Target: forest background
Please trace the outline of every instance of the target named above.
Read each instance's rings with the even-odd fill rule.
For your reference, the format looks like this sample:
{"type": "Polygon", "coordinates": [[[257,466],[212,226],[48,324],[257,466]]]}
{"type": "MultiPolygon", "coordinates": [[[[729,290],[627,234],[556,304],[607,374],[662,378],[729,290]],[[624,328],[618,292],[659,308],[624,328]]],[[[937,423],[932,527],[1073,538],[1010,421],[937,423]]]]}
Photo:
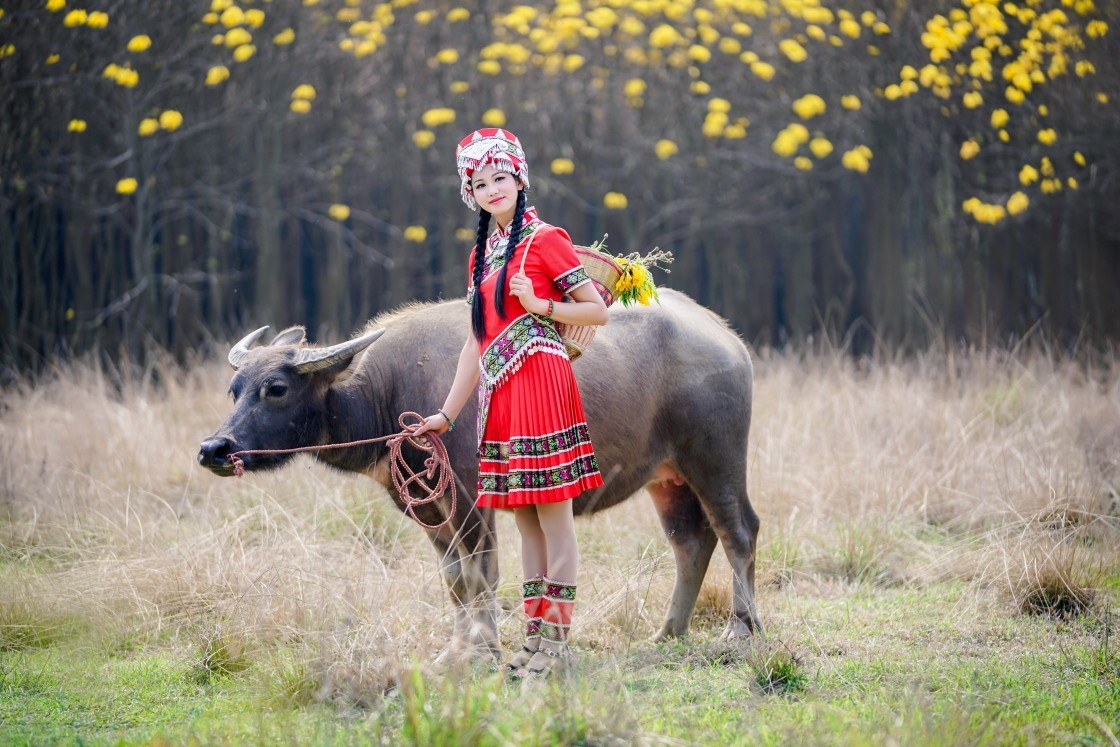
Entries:
{"type": "Polygon", "coordinates": [[[47,1],[0,3],[0,363],[10,375],[94,349],[119,360],[141,361],[157,349],[179,357],[262,324],[304,324],[323,342],[344,336],[375,314],[407,301],[462,295],[475,218],[460,202],[452,155],[459,138],[479,125],[507,126],[527,144],[535,205],[582,244],[604,235],[616,253],[669,249],[677,260],[659,282],[683,290],[727,318],[751,343],[779,346],[821,335],[859,352],[1000,343],[1040,330],[1063,347],[1104,345],[1120,336],[1120,5],[1089,0],[852,0],[569,0],[540,4],[334,0],[210,2],[47,1]]]}

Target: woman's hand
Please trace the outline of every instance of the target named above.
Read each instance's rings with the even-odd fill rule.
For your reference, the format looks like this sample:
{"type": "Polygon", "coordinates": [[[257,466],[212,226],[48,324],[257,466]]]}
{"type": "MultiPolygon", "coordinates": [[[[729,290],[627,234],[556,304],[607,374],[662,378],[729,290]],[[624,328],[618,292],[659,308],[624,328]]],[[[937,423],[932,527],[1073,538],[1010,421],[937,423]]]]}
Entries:
{"type": "Polygon", "coordinates": [[[435,414],[427,417],[410,436],[415,437],[429,431],[433,431],[437,434],[442,434],[450,430],[452,424],[442,412],[438,412],[435,414]]]}
{"type": "Polygon", "coordinates": [[[530,312],[538,314],[547,313],[547,302],[540,299],[536,296],[532,283],[525,273],[519,272],[513,275],[509,281],[510,292],[519,299],[523,308],[530,312]]]}

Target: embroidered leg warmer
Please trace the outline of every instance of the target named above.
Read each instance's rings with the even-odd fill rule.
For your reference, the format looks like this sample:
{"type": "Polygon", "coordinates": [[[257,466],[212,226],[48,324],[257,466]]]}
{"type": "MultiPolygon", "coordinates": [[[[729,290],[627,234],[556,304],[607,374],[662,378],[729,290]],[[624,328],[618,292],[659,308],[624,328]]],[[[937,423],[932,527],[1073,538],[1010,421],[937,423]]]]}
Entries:
{"type": "Polygon", "coordinates": [[[525,649],[535,650],[539,647],[541,639],[541,627],[543,610],[545,603],[544,595],[546,582],[543,576],[525,580],[523,584],[523,605],[526,621],[526,636],[525,649]]]}
{"type": "Polygon", "coordinates": [[[566,648],[568,640],[576,594],[577,585],[554,581],[545,578],[544,583],[544,604],[540,629],[542,641],[548,644],[555,650],[562,650],[566,648]]]}

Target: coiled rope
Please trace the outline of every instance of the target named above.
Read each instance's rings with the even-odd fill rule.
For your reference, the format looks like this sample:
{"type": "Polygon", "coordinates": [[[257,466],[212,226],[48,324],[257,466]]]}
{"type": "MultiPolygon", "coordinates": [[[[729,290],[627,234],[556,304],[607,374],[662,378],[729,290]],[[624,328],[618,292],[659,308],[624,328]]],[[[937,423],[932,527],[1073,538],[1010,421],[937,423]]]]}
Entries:
{"type": "Polygon", "coordinates": [[[262,449],[244,450],[228,454],[227,459],[233,466],[235,475],[239,477],[246,473],[242,455],[275,455],[345,448],[388,441],[391,477],[393,485],[404,503],[404,512],[419,525],[430,530],[437,530],[449,524],[454,516],[457,504],[457,490],[447,450],[438,434],[430,430],[418,437],[412,436],[425,420],[417,412],[402,412],[398,419],[402,431],[391,435],[342,443],[276,450],[262,449]],[[415,508],[438,501],[450,489],[451,505],[449,515],[439,524],[427,524],[416,515],[415,508]],[[405,442],[430,455],[424,460],[424,470],[415,473],[403,458],[402,447],[405,442]],[[413,485],[418,485],[420,496],[412,496],[413,485]],[[414,418],[419,422],[407,423],[407,418],[414,418]]]}

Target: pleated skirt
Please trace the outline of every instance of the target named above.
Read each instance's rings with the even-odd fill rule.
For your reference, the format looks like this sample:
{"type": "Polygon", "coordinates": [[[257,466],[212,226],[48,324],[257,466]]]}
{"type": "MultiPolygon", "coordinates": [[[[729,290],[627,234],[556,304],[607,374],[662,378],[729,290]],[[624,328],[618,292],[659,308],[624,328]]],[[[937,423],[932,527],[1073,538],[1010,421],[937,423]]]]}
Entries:
{"type": "Polygon", "coordinates": [[[538,350],[526,357],[520,368],[492,392],[479,454],[478,504],[483,507],[510,508],[569,500],[583,492],[603,485],[571,362],[564,356],[538,350]]]}

